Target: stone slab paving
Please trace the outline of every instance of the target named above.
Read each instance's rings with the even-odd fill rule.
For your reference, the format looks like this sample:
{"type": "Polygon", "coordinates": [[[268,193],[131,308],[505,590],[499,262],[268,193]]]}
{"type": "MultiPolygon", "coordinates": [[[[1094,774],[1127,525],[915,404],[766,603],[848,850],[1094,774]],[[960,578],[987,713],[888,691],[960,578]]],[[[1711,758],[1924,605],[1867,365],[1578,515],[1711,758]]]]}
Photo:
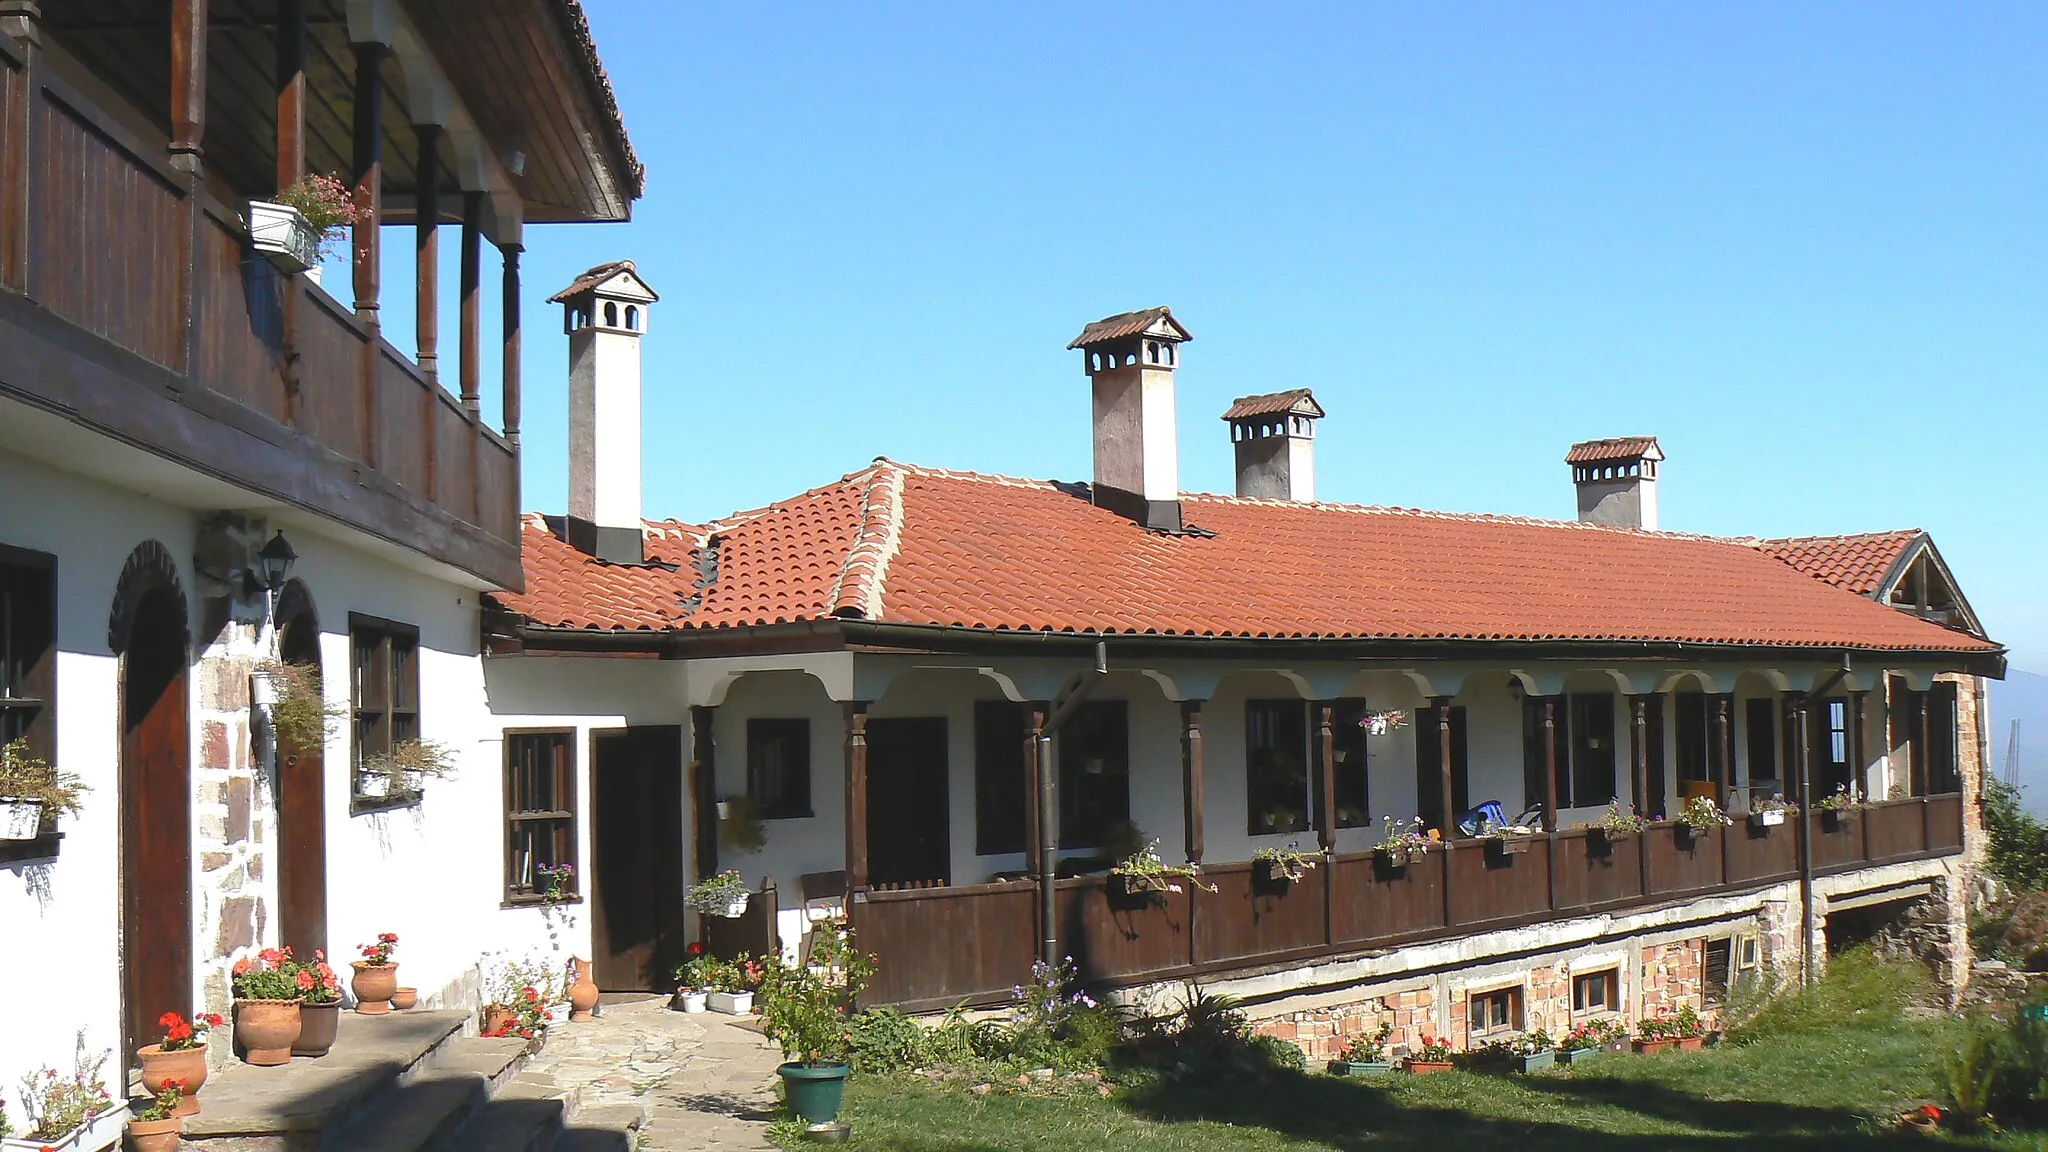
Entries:
{"type": "Polygon", "coordinates": [[[776,1115],[775,1070],[780,1061],[780,1051],[755,1031],[722,1014],[685,1014],[668,1009],[666,997],[607,996],[596,1020],[552,1028],[542,1051],[529,1062],[522,1079],[548,1077],[560,1093],[588,1111],[638,1105],[644,1118],[636,1147],[651,1152],[692,1152],[699,1149],[771,1151],[765,1130],[776,1115]]]}

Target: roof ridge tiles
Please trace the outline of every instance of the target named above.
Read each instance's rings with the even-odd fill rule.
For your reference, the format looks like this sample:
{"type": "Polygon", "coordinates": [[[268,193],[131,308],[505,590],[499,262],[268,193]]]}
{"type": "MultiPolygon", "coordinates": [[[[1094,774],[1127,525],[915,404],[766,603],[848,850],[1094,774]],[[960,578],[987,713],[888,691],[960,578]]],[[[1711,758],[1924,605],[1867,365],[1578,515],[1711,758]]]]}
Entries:
{"type": "Polygon", "coordinates": [[[879,620],[883,614],[883,592],[889,563],[900,545],[900,534],[903,517],[902,470],[891,462],[880,461],[868,471],[869,481],[863,495],[855,536],[830,597],[832,615],[879,620]]]}

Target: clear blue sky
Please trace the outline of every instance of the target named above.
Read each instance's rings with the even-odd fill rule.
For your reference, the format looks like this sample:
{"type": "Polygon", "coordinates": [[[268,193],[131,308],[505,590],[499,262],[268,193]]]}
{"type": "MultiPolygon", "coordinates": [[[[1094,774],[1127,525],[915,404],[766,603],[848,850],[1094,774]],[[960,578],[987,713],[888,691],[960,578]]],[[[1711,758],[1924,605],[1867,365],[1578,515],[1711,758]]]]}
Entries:
{"type": "Polygon", "coordinates": [[[1182,486],[1228,491],[1231,455],[1219,414],[1233,395],[1310,384],[1330,414],[1320,433],[1318,490],[1323,499],[1566,517],[1573,504],[1562,452],[1576,438],[1652,432],[1664,442],[1663,526],[1706,533],[1780,535],[1928,527],[2015,666],[2048,670],[2048,486],[2041,474],[2048,451],[2048,9],[2038,4],[1084,5],[765,5],[586,0],[595,32],[649,180],[632,225],[529,229],[525,494],[528,508],[563,508],[565,346],[544,296],[596,261],[631,256],[661,294],[646,344],[647,512],[698,520],[788,496],[886,455],[929,465],[1078,480],[1090,472],[1086,382],[1066,340],[1097,316],[1163,302],[1195,332],[1179,383],[1182,486]]]}

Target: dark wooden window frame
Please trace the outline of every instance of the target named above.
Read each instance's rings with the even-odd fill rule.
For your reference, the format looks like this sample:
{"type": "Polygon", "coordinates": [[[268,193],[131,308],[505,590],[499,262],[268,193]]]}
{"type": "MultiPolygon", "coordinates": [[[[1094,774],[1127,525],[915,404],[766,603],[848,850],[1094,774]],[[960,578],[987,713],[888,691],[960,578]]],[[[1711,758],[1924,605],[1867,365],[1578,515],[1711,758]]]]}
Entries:
{"type": "Polygon", "coordinates": [[[808,717],[749,717],[747,721],[747,794],[755,800],[762,820],[805,819],[816,815],[813,809],[811,723],[808,717]],[[790,763],[768,763],[763,760],[769,749],[782,743],[786,738],[797,754],[790,763]],[[774,788],[768,787],[771,772],[781,779],[774,788]]]}
{"type": "Polygon", "coordinates": [[[1619,1012],[1619,969],[1606,968],[1597,971],[1572,974],[1572,1017],[1611,1015],[1619,1012]],[[1600,992],[1600,1003],[1594,1004],[1587,992],[1596,987],[1600,992]]]}
{"type": "Polygon", "coordinates": [[[1702,944],[1702,1000],[1704,1005],[1710,1007],[1724,1004],[1736,978],[1735,958],[1738,945],[1734,937],[1724,936],[1706,939],[1702,944]]]}
{"type": "Polygon", "coordinates": [[[1060,816],[1058,845],[1061,850],[1101,848],[1105,837],[1130,819],[1130,726],[1128,701],[1113,699],[1084,701],[1055,738],[1060,816]],[[1103,768],[1094,774],[1087,771],[1089,735],[1104,735],[1100,729],[1115,714],[1122,736],[1121,748],[1104,747],[1103,768]],[[1080,786],[1091,777],[1105,781],[1100,785],[1080,786]],[[1112,779],[1122,782],[1120,790],[1107,783],[1112,779]]]}
{"type": "Polygon", "coordinates": [[[1518,987],[1506,987],[1474,992],[1468,996],[1467,1025],[1468,1035],[1473,1038],[1500,1036],[1521,1030],[1523,1002],[1522,988],[1518,987]]]}
{"type": "Polygon", "coordinates": [[[1244,701],[1245,773],[1248,836],[1299,834],[1310,830],[1310,781],[1316,756],[1311,750],[1309,703],[1298,698],[1257,698],[1244,701]],[[1296,818],[1292,826],[1264,825],[1261,821],[1262,811],[1283,811],[1296,818]],[[1299,808],[1287,809],[1279,807],[1290,800],[1299,808]]]}
{"type": "Polygon", "coordinates": [[[419,629],[414,625],[353,612],[348,617],[350,687],[351,815],[416,806],[421,797],[421,790],[375,795],[365,794],[363,764],[368,756],[385,752],[404,740],[421,740],[419,629]],[[362,651],[365,639],[372,641],[371,667],[364,669],[362,651]],[[366,680],[382,679],[376,696],[366,698],[366,680]],[[401,651],[410,655],[402,667],[396,658],[401,651]]]}
{"type": "MultiPolygon", "coordinates": [[[[61,767],[57,747],[57,615],[58,603],[57,558],[51,554],[0,544],[0,745],[25,735],[29,755],[61,767]],[[40,584],[41,605],[26,604],[15,599],[24,584],[40,584]],[[40,617],[40,624],[23,625],[23,620],[33,613],[40,617]],[[26,646],[39,644],[40,652],[30,652],[26,646]]],[[[62,835],[46,814],[41,834],[30,840],[0,842],[0,862],[49,858],[56,854],[62,835]]]]}
{"type": "Polygon", "coordinates": [[[522,728],[503,731],[504,879],[504,907],[539,905],[546,902],[536,875],[522,878],[517,845],[523,833],[539,824],[567,832],[560,839],[567,849],[549,863],[571,865],[570,895],[557,903],[578,903],[582,901],[577,798],[579,734],[575,728],[522,728]],[[564,752],[559,778],[554,783],[555,800],[563,805],[547,809],[520,807],[523,788],[519,778],[520,758],[516,753],[526,741],[558,743],[564,752]]]}
{"type": "Polygon", "coordinates": [[[1369,769],[1371,757],[1368,732],[1363,725],[1370,711],[1368,701],[1361,698],[1342,698],[1335,701],[1333,712],[1333,742],[1336,761],[1334,770],[1337,828],[1371,827],[1372,821],[1369,769]]]}

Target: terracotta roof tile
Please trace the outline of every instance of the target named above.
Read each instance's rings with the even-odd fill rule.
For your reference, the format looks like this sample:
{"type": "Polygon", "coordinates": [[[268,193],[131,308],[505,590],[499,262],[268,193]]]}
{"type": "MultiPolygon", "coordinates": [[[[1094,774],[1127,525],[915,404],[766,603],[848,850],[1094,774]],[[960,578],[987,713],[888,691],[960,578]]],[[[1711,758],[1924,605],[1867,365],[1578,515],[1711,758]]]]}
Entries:
{"type": "Polygon", "coordinates": [[[1565,459],[1568,464],[1632,461],[1646,456],[1659,460],[1664,458],[1655,437],[1620,437],[1586,441],[1572,445],[1565,459]]]}
{"type": "Polygon", "coordinates": [[[1170,307],[1161,306],[1110,316],[1087,325],[1068,346],[1069,350],[1139,335],[1156,322],[1163,319],[1177,331],[1181,340],[1192,340],[1192,334],[1171,315],[1170,307]]]}
{"type": "Polygon", "coordinates": [[[629,259],[607,262],[593,267],[580,274],[569,285],[548,298],[548,303],[564,303],[579,295],[596,287],[621,272],[629,272],[638,275],[634,262],[629,259]]]}
{"type": "Polygon", "coordinates": [[[1807,575],[1864,596],[1875,596],[1885,577],[1904,553],[1925,534],[1920,528],[1853,535],[1772,539],[1759,541],[1758,547],[1807,575]]]}
{"type": "Polygon", "coordinates": [[[1310,389],[1301,388],[1275,393],[1238,397],[1222,417],[1225,421],[1280,415],[1296,412],[1316,418],[1324,418],[1325,412],[1315,400],[1310,389]]]}
{"type": "Polygon", "coordinates": [[[881,459],[869,468],[788,501],[701,528],[659,522],[649,551],[678,569],[620,568],[577,554],[532,516],[526,533],[528,593],[498,600],[540,624],[600,628],[710,628],[822,618],[837,613],[893,622],[995,629],[1268,637],[1626,641],[1938,651],[1991,650],[1997,647],[1856,596],[1783,563],[1771,544],[1550,521],[1187,494],[1184,517],[1214,536],[1154,534],[1087,500],[1082,486],[916,468],[881,459]]]}

